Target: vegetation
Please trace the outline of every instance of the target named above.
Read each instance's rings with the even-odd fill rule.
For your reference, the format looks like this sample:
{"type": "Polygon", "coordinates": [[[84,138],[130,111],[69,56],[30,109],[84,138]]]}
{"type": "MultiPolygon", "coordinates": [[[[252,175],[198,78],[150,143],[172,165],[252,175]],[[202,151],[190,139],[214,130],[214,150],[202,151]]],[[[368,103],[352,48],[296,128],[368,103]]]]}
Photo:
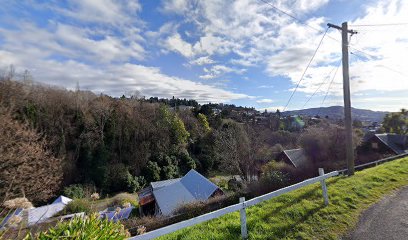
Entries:
{"type": "Polygon", "coordinates": [[[64,196],[74,199],[86,198],[85,197],[85,192],[82,185],[78,184],[74,184],[69,186],[68,186],[64,188],[63,192],[64,196]]]}
{"type": "MultiPolygon", "coordinates": [[[[194,100],[144,98],[136,94],[127,97],[115,98],[78,89],[73,91],[42,85],[28,81],[14,81],[7,78],[0,80],[0,107],[9,109],[9,113],[1,124],[28,124],[24,128],[36,136],[29,143],[36,142],[43,148],[41,156],[47,156],[48,166],[38,173],[55,176],[54,181],[48,181],[55,185],[42,189],[48,194],[36,196],[30,195],[30,200],[45,201],[55,197],[58,191],[76,198],[83,197],[80,186],[91,186],[104,196],[126,191],[131,193],[143,188],[148,182],[180,177],[193,168],[204,174],[218,170],[241,175],[245,178],[258,172],[260,165],[273,159],[280,146],[289,147],[296,146],[298,132],[276,131],[280,118],[272,117],[277,123],[270,122],[266,125],[257,125],[248,113],[256,110],[249,108],[236,107],[232,105],[210,104],[199,106],[194,100]],[[181,103],[196,108],[192,110],[177,110],[181,103]],[[223,113],[215,114],[213,109],[222,109],[223,113]]],[[[13,175],[31,177],[25,181],[32,185],[43,183],[43,179],[26,173],[13,175]]],[[[15,152],[10,151],[1,156],[17,156],[15,152]]],[[[12,188],[21,193],[20,187],[16,182],[12,188]]],[[[25,156],[25,150],[19,148],[18,155],[25,156]]],[[[1,170],[8,171],[9,164],[1,170]]],[[[0,183],[11,183],[9,179],[0,183]]],[[[34,187],[32,192],[39,192],[34,187]]],[[[10,150],[2,147],[2,151],[10,150]]]]}
{"type": "MultiPolygon", "coordinates": [[[[358,172],[352,177],[336,177],[328,180],[329,206],[324,207],[320,184],[315,184],[278,197],[247,209],[248,230],[250,239],[317,239],[337,239],[344,234],[357,223],[359,214],[386,194],[400,187],[408,184],[408,158],[404,158],[372,168],[358,172]]],[[[160,239],[240,239],[240,232],[239,213],[235,212],[211,221],[194,226],[160,238],[160,239]]]]}
{"type": "Polygon", "coordinates": [[[28,126],[13,119],[12,113],[4,107],[0,106],[0,194],[0,199],[8,199],[25,195],[30,201],[37,202],[41,202],[53,197],[60,187],[63,174],[61,159],[54,157],[51,152],[47,150],[46,143],[39,134],[28,126]]]}
{"type": "Polygon", "coordinates": [[[84,213],[88,214],[92,212],[92,205],[90,201],[84,198],[80,199],[75,199],[67,204],[60,215],[64,215],[78,213],[84,212],[84,213]]]}
{"type": "Polygon", "coordinates": [[[383,127],[385,132],[400,134],[408,134],[408,111],[405,109],[401,109],[401,111],[400,112],[392,113],[387,114],[384,119],[383,123],[383,127]]]}
{"type": "MultiPolygon", "coordinates": [[[[305,130],[300,139],[300,144],[305,151],[309,159],[311,159],[315,165],[314,169],[321,167],[332,170],[344,168],[344,160],[346,157],[345,147],[346,142],[345,137],[345,128],[332,124],[320,124],[311,126],[305,130]]],[[[361,135],[359,136],[356,131],[353,134],[353,147],[355,150],[360,143],[361,135]]]]}
{"type": "Polygon", "coordinates": [[[42,232],[36,236],[27,235],[25,239],[30,240],[38,239],[39,240],[46,240],[69,239],[86,239],[93,240],[102,239],[106,240],[110,239],[115,240],[125,239],[130,236],[122,224],[113,222],[106,219],[101,219],[98,214],[93,214],[88,217],[80,218],[82,217],[77,217],[67,222],[59,222],[56,226],[51,228],[44,232],[42,232]]]}

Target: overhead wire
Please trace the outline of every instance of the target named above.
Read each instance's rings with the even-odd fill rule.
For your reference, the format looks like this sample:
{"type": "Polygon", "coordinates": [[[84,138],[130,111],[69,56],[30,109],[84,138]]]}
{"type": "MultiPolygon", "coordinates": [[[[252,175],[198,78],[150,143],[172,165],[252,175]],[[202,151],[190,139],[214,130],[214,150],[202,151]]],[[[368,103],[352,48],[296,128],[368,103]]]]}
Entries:
{"type": "Polygon", "coordinates": [[[303,21],[292,14],[289,13],[277,7],[270,2],[266,0],[259,0],[266,4],[270,6],[275,10],[283,14],[292,18],[298,22],[303,24],[308,27],[319,32],[319,33],[323,33],[323,31],[303,21]]]}
{"type": "MultiPolygon", "coordinates": [[[[274,10],[279,12],[285,15],[290,17],[300,23],[307,27],[316,31],[319,33],[323,33],[323,31],[311,25],[297,17],[277,7],[270,2],[266,0],[259,0],[262,2],[272,7],[274,10]]],[[[357,48],[350,44],[349,43],[349,48],[351,48],[359,52],[370,55],[371,57],[376,58],[376,57],[370,54],[366,53],[362,50],[357,48]]],[[[341,43],[341,40],[337,39],[336,38],[329,35],[327,35],[327,37],[333,40],[341,43]]]]}
{"type": "Polygon", "coordinates": [[[327,28],[322,37],[317,47],[312,56],[301,76],[301,77],[297,83],[297,84],[289,99],[284,108],[283,111],[285,111],[293,97],[298,88],[306,73],[318,51],[327,33],[329,28],[327,28]]]}
{"type": "Polygon", "coordinates": [[[318,115],[319,115],[321,109],[327,97],[333,83],[336,77],[338,71],[341,65],[341,62],[340,62],[337,67],[334,74],[333,78],[332,78],[330,83],[328,87],[324,97],[321,103],[319,108],[317,116],[318,115]]]}
{"type": "Polygon", "coordinates": [[[313,97],[317,92],[323,85],[328,79],[330,79],[331,74],[332,74],[335,69],[336,68],[332,68],[329,73],[319,85],[318,87],[314,92],[308,99],[303,106],[302,109],[304,109],[307,104],[313,97]]]}
{"type": "MultiPolygon", "coordinates": [[[[387,69],[395,73],[397,73],[405,77],[408,77],[408,75],[405,74],[399,71],[387,66],[383,64],[378,64],[377,66],[387,69]]],[[[360,59],[364,61],[365,59],[361,56],[353,52],[350,52],[350,54],[355,56],[360,59]]]]}

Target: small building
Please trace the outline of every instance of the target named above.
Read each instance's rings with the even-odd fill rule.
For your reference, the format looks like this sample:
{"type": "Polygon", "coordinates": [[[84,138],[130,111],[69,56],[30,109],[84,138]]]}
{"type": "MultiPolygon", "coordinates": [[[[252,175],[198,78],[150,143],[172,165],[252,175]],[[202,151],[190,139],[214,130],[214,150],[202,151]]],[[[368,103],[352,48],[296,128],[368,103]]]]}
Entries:
{"type": "Polygon", "coordinates": [[[173,215],[176,209],[184,204],[199,201],[205,201],[212,197],[223,194],[222,190],[216,185],[200,174],[196,171],[192,169],[182,178],[172,179],[150,183],[150,186],[142,190],[138,193],[139,199],[139,210],[141,215],[162,215],[169,216],[173,215]]]}
{"type": "Polygon", "coordinates": [[[290,165],[296,168],[304,168],[310,165],[311,163],[304,150],[305,149],[300,148],[298,149],[284,150],[277,156],[276,160],[278,161],[282,161],[289,165],[290,165]]]}
{"type": "Polygon", "coordinates": [[[367,141],[369,145],[370,150],[381,153],[398,154],[408,153],[408,136],[406,135],[393,134],[389,133],[385,133],[383,134],[375,134],[370,137],[367,141]]]}
{"type": "Polygon", "coordinates": [[[64,196],[60,196],[53,202],[51,204],[35,208],[29,209],[28,212],[28,225],[31,225],[39,223],[44,222],[52,217],[64,209],[67,204],[73,200],[64,196]]]}

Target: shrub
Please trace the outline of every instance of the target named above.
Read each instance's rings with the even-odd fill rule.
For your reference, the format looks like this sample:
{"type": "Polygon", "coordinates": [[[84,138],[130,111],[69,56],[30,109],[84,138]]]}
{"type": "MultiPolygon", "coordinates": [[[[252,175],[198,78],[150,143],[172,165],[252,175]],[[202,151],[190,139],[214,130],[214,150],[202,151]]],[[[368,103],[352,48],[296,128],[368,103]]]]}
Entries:
{"type": "Polygon", "coordinates": [[[90,214],[92,210],[91,203],[88,199],[74,199],[74,200],[68,203],[62,212],[63,215],[77,213],[84,212],[88,214],[89,212],[90,214]]]}
{"type": "Polygon", "coordinates": [[[161,180],[160,179],[160,173],[161,169],[158,165],[157,162],[149,161],[146,166],[144,170],[145,176],[148,182],[157,181],[161,180]]]}
{"type": "Polygon", "coordinates": [[[138,177],[133,177],[130,173],[127,167],[123,164],[115,164],[110,167],[107,171],[107,179],[105,183],[104,187],[107,192],[114,192],[112,193],[124,191],[129,192],[135,192],[142,188],[144,185],[144,178],[138,177]]]}
{"type": "Polygon", "coordinates": [[[130,235],[121,223],[99,218],[98,214],[92,214],[91,216],[82,218],[77,217],[68,222],[62,222],[58,223],[55,227],[51,228],[44,232],[42,232],[36,237],[31,236],[27,236],[26,239],[54,240],[61,239],[125,239],[130,236],[130,235]]]}
{"type": "Polygon", "coordinates": [[[118,194],[112,198],[112,202],[108,205],[113,206],[124,206],[125,203],[129,203],[136,207],[138,206],[138,200],[136,196],[128,193],[122,193],[118,194]]]}
{"type": "Polygon", "coordinates": [[[80,184],[75,184],[68,186],[64,188],[63,193],[66,196],[70,198],[77,199],[84,198],[85,196],[85,192],[83,186],[80,184]]]}
{"type": "Polygon", "coordinates": [[[181,214],[186,219],[194,217],[213,211],[217,210],[221,208],[229,206],[235,204],[239,202],[239,197],[242,195],[239,191],[238,193],[228,194],[218,196],[211,198],[206,201],[198,201],[189,203],[182,205],[175,210],[176,215],[177,214],[181,214]]]}

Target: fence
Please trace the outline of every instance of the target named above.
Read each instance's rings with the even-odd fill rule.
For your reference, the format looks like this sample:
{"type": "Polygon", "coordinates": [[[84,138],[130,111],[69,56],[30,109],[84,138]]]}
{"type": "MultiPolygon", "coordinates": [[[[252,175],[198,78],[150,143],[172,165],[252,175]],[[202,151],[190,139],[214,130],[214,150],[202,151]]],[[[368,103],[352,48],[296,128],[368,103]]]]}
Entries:
{"type": "MultiPolygon", "coordinates": [[[[406,153],[405,153],[393,156],[378,160],[370,162],[355,166],[355,169],[363,169],[373,165],[378,166],[376,165],[381,164],[390,161],[398,159],[404,157],[408,156],[408,152],[406,153]]],[[[342,169],[344,170],[338,170],[339,174],[345,174],[347,171],[347,169],[342,169]]]]}
{"type": "Polygon", "coordinates": [[[324,204],[328,205],[329,201],[325,179],[335,176],[339,175],[338,171],[330,172],[332,173],[325,174],[323,169],[319,167],[319,176],[314,178],[308,179],[293,185],[283,188],[249,200],[245,201],[245,198],[241,197],[239,203],[202,215],[183,221],[158,229],[148,232],[147,233],[129,238],[128,240],[146,240],[151,239],[168,234],[187,227],[191,226],[213,219],[217,218],[222,216],[236,211],[240,211],[241,235],[244,240],[248,237],[248,232],[246,222],[246,208],[257,204],[270,199],[306,186],[315,183],[320,182],[322,188],[324,204]]]}

